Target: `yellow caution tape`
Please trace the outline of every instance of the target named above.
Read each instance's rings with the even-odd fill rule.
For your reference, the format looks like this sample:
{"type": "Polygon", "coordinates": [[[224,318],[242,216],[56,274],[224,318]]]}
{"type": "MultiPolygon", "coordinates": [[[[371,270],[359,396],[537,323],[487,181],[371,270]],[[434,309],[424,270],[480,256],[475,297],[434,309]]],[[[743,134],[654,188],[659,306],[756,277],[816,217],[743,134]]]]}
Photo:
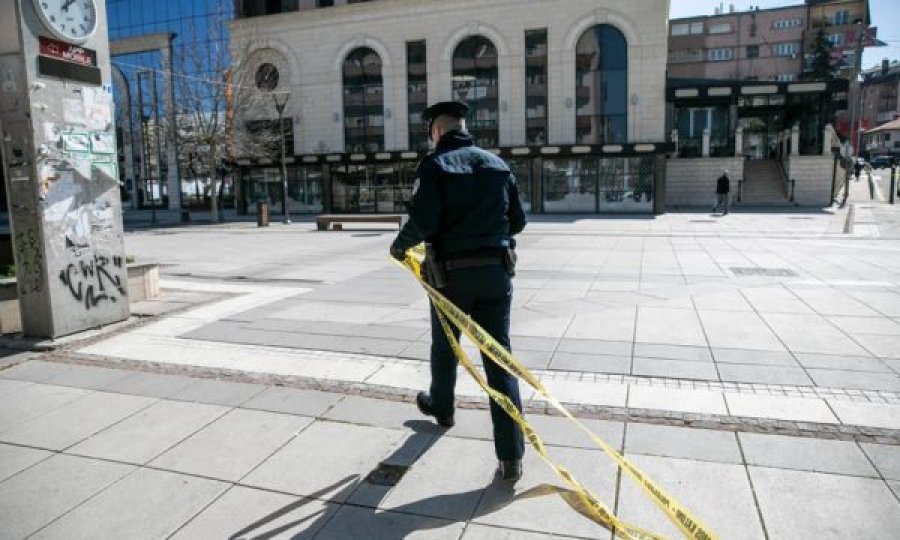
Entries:
{"type": "Polygon", "coordinates": [[[520,378],[541,394],[550,405],[571,421],[628,474],[676,527],[688,538],[696,540],[715,540],[719,537],[697,517],[601,438],[595,434],[565,408],[534,375],[473,320],[439,292],[425,282],[421,274],[421,265],[424,258],[424,248],[420,245],[409,250],[404,261],[400,264],[410,270],[426,291],[434,306],[443,329],[459,362],[484,390],[519,426],[538,454],[572,490],[550,487],[578,512],[614,532],[617,536],[631,540],[665,540],[662,536],[621,520],[611,513],[595,494],[580,484],[568,469],[554,462],[550,457],[542,440],[507,396],[491,388],[484,377],[468,357],[449,326],[451,322],[491,359],[509,373],[520,378]]]}

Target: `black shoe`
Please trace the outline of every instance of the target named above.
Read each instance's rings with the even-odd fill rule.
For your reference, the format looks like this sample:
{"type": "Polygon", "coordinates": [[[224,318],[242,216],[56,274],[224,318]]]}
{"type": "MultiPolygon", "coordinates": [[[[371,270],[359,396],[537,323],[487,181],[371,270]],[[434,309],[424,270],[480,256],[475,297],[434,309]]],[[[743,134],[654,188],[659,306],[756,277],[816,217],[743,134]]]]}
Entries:
{"type": "Polygon", "coordinates": [[[421,413],[427,416],[433,416],[441,427],[451,428],[456,424],[452,415],[446,417],[437,415],[433,410],[430,396],[425,392],[421,392],[417,394],[416,402],[417,406],[421,413]]]}
{"type": "Polygon", "coordinates": [[[521,478],[523,471],[521,460],[501,460],[498,465],[497,472],[497,476],[504,481],[516,482],[521,478]]]}

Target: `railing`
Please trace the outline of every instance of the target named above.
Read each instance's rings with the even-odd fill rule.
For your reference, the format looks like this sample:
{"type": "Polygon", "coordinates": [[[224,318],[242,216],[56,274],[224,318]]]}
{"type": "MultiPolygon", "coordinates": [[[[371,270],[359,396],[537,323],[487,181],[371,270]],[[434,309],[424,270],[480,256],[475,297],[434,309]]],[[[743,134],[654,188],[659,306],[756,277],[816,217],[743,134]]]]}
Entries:
{"type": "Polygon", "coordinates": [[[794,203],[795,199],[795,195],[794,197],[795,190],[795,186],[796,180],[792,178],[790,181],[790,190],[789,201],[794,203]]]}
{"type": "Polygon", "coordinates": [[[745,180],[742,176],[738,181],[738,185],[737,202],[741,202],[742,201],[742,197],[743,185],[745,181],[745,180]]]}

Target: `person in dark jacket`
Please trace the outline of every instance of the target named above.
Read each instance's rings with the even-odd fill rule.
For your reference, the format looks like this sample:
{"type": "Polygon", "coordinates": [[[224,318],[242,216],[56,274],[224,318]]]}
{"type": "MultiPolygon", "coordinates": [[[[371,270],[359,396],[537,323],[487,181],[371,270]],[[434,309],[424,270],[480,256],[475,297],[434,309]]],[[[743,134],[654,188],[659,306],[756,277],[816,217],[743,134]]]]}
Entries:
{"type": "Polygon", "coordinates": [[[728,176],[728,169],[723,169],[722,174],[717,180],[716,192],[717,196],[717,201],[711,212],[715,213],[722,206],[724,210],[722,215],[727,215],[729,211],[730,197],[730,180],[728,176]]]}
{"type": "MultiPolygon", "coordinates": [[[[508,166],[502,159],[476,146],[473,137],[467,132],[464,118],[470,107],[460,102],[440,102],[422,112],[435,150],[419,164],[409,209],[409,218],[390,247],[391,256],[401,261],[408,249],[424,241],[428,252],[425,265],[429,283],[470,316],[506,349],[510,350],[509,328],[515,258],[515,236],[525,228],[526,218],[515,181],[508,166]]],[[[448,428],[454,426],[455,390],[457,361],[432,305],[431,310],[432,342],[430,356],[432,379],[429,392],[420,392],[417,397],[417,406],[423,414],[433,416],[440,425],[448,428]]],[[[505,480],[515,481],[521,477],[524,442],[521,429],[499,406],[491,401],[490,408],[494,429],[495,452],[499,461],[498,475],[505,480]]],[[[485,373],[490,386],[508,397],[521,412],[521,403],[517,380],[482,353],[485,373]]],[[[459,338],[460,330],[454,327],[454,332],[459,338]]]]}

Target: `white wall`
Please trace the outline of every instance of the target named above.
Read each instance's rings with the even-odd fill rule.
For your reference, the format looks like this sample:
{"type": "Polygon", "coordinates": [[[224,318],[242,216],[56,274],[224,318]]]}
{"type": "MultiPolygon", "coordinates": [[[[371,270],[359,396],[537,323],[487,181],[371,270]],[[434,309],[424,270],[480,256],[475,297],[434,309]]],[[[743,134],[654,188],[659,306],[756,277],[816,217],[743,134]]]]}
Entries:
{"type": "Polygon", "coordinates": [[[429,102],[450,98],[451,56],[457,44],[470,35],[481,34],[493,41],[499,52],[500,145],[516,145],[525,143],[525,123],[524,30],[548,28],[548,53],[550,142],[561,144],[575,142],[575,106],[566,107],[566,101],[574,102],[575,82],[574,47],[580,35],[594,24],[604,23],[616,26],[628,40],[629,74],[629,141],[664,141],[665,74],[667,53],[668,0],[492,0],[488,2],[480,0],[383,0],[371,2],[239,20],[232,23],[232,52],[244,51],[243,43],[248,40],[281,52],[289,64],[289,75],[283,83],[293,94],[286,113],[296,118],[296,150],[301,153],[319,152],[320,145],[329,151],[343,151],[342,88],[341,66],[345,56],[358,46],[369,46],[382,57],[386,112],[390,109],[390,117],[385,119],[385,141],[388,151],[407,148],[406,81],[406,41],[427,40],[429,102]],[[638,105],[632,106],[630,97],[637,95],[638,105]]]}
{"type": "MultiPolygon", "coordinates": [[[[788,178],[796,181],[794,189],[794,202],[800,205],[809,206],[831,206],[833,198],[831,192],[834,167],[834,160],[832,156],[790,156],[787,167],[788,178]]],[[[843,182],[843,175],[838,179],[843,182]]]]}

